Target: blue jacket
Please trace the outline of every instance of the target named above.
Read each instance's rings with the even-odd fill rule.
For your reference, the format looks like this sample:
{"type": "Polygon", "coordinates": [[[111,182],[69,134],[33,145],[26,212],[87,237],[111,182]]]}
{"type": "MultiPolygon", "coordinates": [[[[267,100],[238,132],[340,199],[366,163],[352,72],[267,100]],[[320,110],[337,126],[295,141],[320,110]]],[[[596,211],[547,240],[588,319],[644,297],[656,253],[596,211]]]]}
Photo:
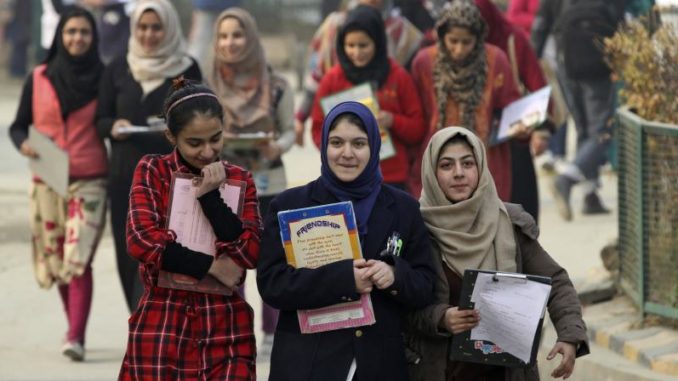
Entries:
{"type": "Polygon", "coordinates": [[[429,250],[429,236],[420,213],[417,201],[407,194],[388,185],[383,185],[368,222],[368,234],[362,245],[364,259],[376,259],[393,232],[398,232],[403,240],[401,255],[394,258],[395,283],[386,290],[373,289],[371,295],[376,321],[374,325],[313,334],[301,334],[296,310],[319,308],[359,298],[355,288],[352,260],[340,261],[314,269],[295,269],[287,264],[281,240],[277,212],[285,210],[339,202],[318,180],[306,185],[285,191],[272,200],[265,219],[257,275],[258,288],[264,301],[280,311],[271,358],[270,381],[286,380],[303,381],[319,380],[326,381],[345,381],[352,358],[357,360],[357,376],[361,381],[382,380],[408,380],[403,340],[404,318],[408,312],[428,305],[433,299],[434,270],[429,250]]]}

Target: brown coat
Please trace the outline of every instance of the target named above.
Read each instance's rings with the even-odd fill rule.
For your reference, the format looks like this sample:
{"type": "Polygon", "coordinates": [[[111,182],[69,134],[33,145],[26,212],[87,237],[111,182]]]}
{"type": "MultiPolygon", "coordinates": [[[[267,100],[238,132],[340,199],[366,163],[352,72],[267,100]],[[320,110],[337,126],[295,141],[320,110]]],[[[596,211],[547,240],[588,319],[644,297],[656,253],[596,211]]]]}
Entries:
{"type": "MultiPolygon", "coordinates": [[[[559,341],[571,343],[577,346],[577,357],[584,355],[589,353],[588,342],[585,323],[582,319],[581,306],[574,288],[566,271],[556,263],[540,245],[537,240],[539,230],[533,218],[518,205],[506,203],[506,206],[513,224],[517,247],[516,259],[518,272],[552,277],[552,289],[548,304],[549,315],[555,327],[559,341]]],[[[442,262],[439,255],[433,255],[437,274],[434,303],[425,308],[414,313],[409,318],[409,331],[406,336],[410,360],[409,368],[411,381],[445,381],[450,333],[439,329],[438,324],[449,306],[449,289],[442,262]]],[[[536,363],[526,368],[506,368],[504,381],[531,381],[540,380],[536,363]]],[[[437,245],[433,241],[431,253],[438,253],[437,245]]]]}

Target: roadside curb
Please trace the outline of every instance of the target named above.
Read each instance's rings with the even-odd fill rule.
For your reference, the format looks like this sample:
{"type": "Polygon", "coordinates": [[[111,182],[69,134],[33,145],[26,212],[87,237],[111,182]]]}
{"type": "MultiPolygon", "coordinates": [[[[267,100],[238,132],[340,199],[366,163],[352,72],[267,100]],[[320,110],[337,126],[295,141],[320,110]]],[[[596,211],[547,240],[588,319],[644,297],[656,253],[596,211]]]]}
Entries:
{"type": "Polygon", "coordinates": [[[650,327],[640,328],[640,318],[634,304],[627,297],[619,296],[611,300],[593,305],[584,307],[584,315],[588,328],[588,334],[591,341],[597,345],[614,352],[633,362],[641,365],[651,370],[672,376],[678,376],[678,332],[664,327],[650,327]]]}

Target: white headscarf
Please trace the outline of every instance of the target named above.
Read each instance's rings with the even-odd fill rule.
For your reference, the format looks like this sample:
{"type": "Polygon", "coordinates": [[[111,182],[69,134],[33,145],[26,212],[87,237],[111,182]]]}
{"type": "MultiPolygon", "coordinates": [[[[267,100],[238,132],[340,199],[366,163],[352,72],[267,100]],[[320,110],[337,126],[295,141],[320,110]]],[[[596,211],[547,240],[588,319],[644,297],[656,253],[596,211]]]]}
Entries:
{"type": "Polygon", "coordinates": [[[127,59],[133,78],[141,85],[144,97],[157,88],[168,78],[175,78],[191,66],[193,62],[186,50],[181,28],[176,11],[168,0],[141,0],[135,8],[131,16],[131,36],[129,40],[127,59]],[[142,14],[150,9],[158,15],[166,35],[153,52],[146,52],[134,36],[137,25],[142,14]]]}

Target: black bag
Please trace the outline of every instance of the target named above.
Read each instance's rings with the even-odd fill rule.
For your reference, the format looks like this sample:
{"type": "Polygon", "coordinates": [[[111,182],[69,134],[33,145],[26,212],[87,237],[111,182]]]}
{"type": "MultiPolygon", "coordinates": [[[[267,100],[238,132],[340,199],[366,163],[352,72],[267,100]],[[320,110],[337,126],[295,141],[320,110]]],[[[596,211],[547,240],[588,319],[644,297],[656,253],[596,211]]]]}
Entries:
{"type": "Polygon", "coordinates": [[[610,70],[604,61],[602,48],[603,38],[612,36],[623,18],[623,7],[618,0],[564,0],[564,5],[561,11],[558,23],[559,38],[558,47],[563,56],[565,69],[568,77],[577,80],[595,79],[610,75],[610,70]]]}

